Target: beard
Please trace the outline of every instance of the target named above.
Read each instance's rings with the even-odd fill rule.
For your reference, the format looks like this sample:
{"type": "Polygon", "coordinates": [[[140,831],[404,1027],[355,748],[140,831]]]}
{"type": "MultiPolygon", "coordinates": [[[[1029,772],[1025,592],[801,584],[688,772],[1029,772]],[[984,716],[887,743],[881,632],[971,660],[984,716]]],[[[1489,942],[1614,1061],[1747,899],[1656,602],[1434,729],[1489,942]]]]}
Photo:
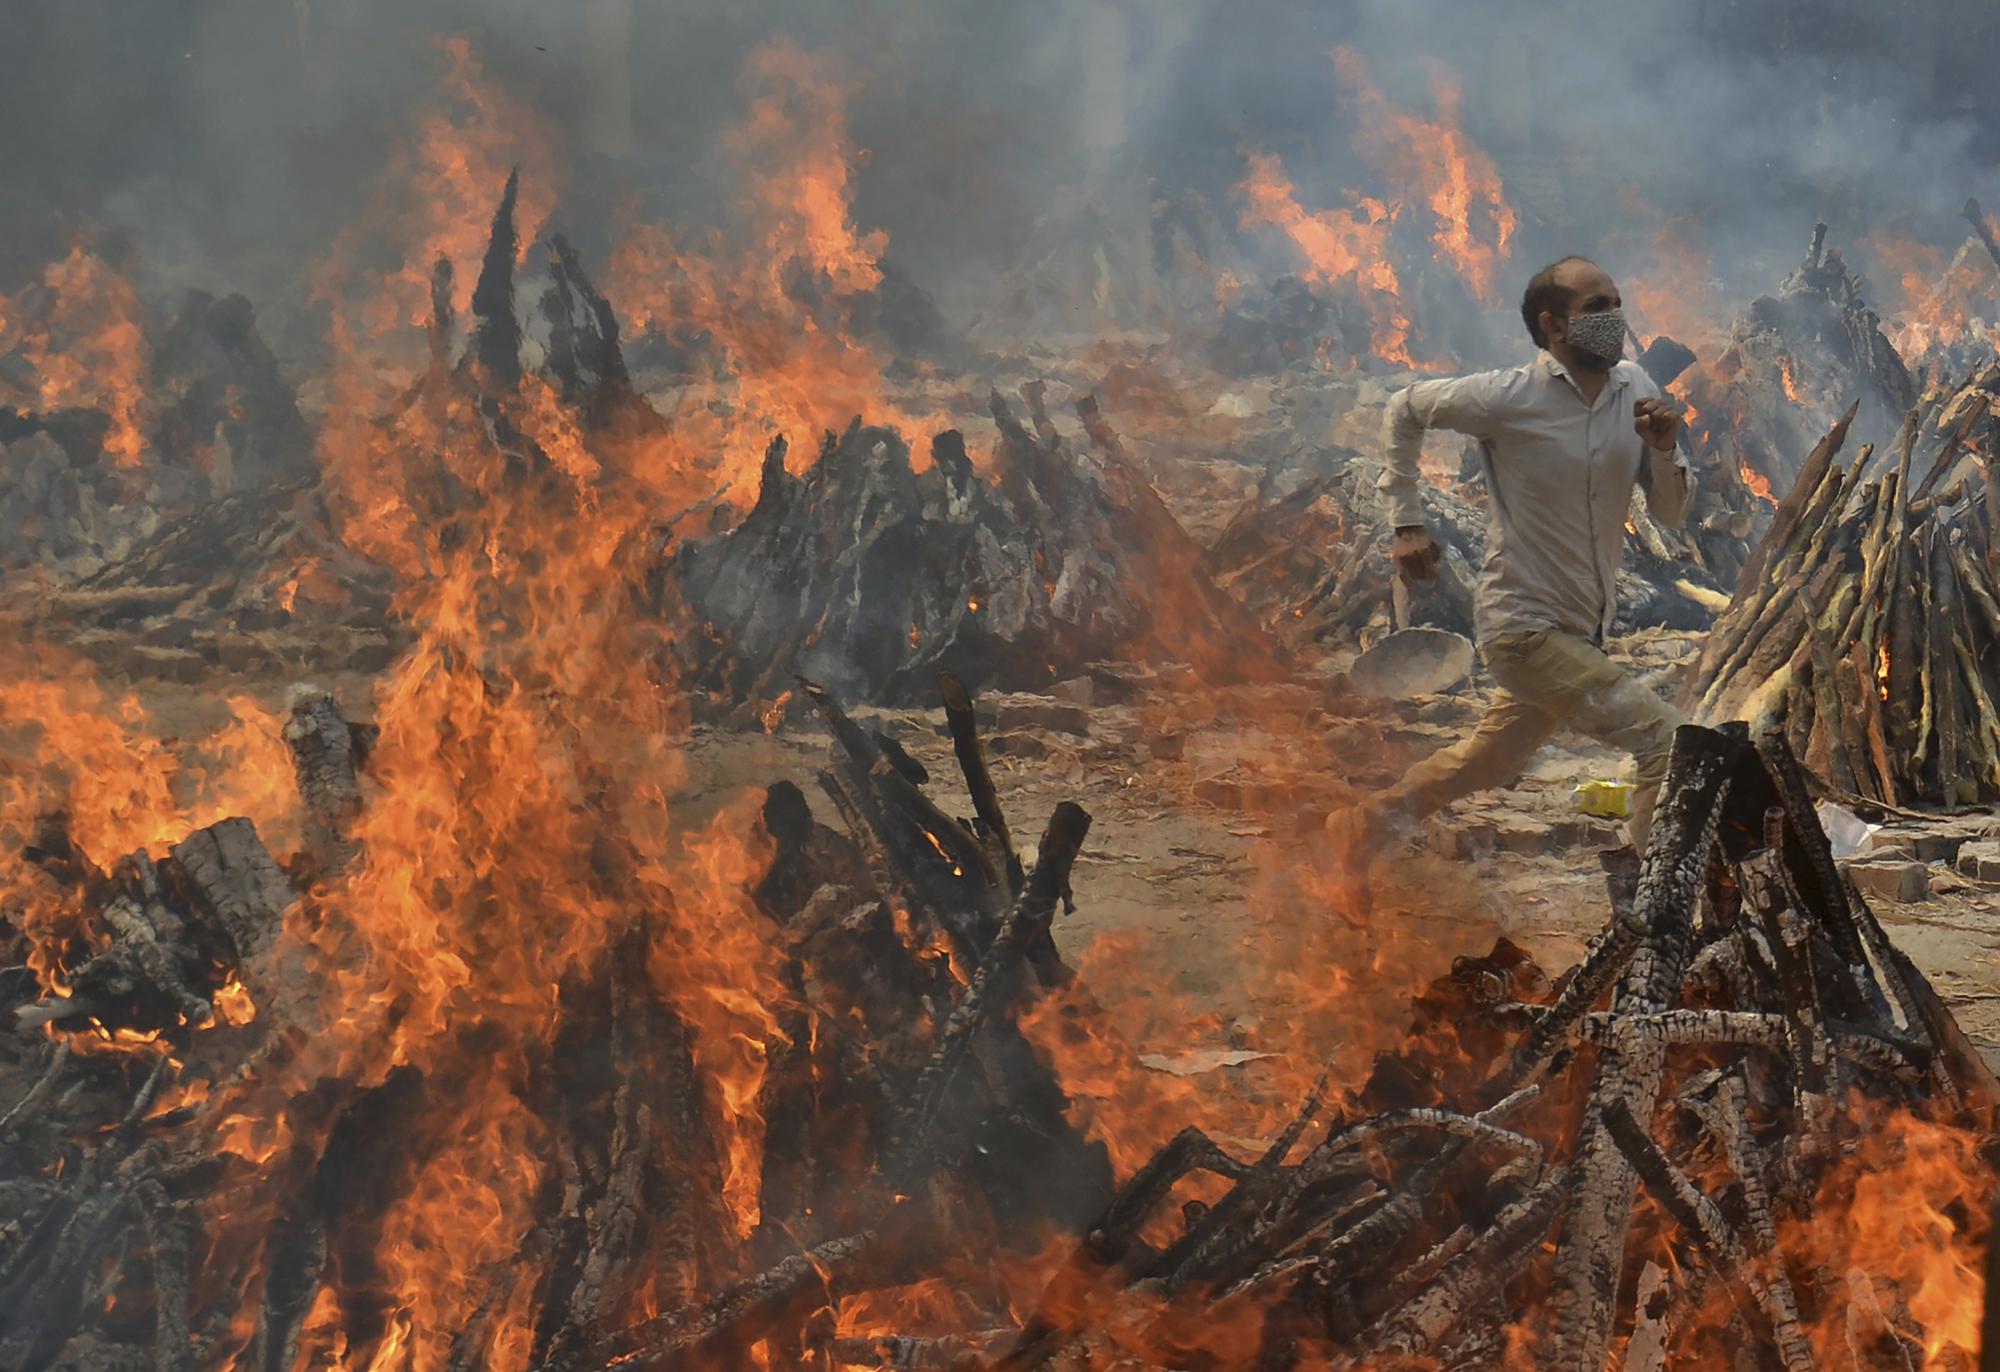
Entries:
{"type": "Polygon", "coordinates": [[[1575,371],[1599,374],[1607,373],[1616,365],[1617,359],[1601,357],[1581,348],[1572,346],[1567,349],[1572,367],[1575,371]]]}

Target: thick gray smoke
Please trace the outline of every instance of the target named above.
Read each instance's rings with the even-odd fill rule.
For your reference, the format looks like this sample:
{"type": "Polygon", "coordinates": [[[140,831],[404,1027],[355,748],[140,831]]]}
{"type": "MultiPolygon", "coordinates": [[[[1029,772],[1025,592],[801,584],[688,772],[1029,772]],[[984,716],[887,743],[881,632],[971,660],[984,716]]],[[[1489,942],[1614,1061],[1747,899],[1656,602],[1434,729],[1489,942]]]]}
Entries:
{"type": "MultiPolygon", "coordinates": [[[[162,292],[191,285],[250,293],[285,351],[302,342],[306,269],[358,211],[391,151],[435,104],[442,35],[465,35],[491,75],[537,112],[566,169],[558,221],[591,253],[608,247],[611,208],[635,195],[647,213],[696,228],[719,221],[732,193],[722,134],[743,115],[743,59],[775,34],[831,56],[855,82],[851,132],[870,155],[858,174],[856,218],[890,233],[890,258],[962,323],[1004,304],[1041,270],[1061,274],[1064,242],[1092,237],[1096,271],[1116,278],[1158,254],[1158,206],[1189,206],[1189,233],[1230,238],[1227,251],[1274,275],[1295,265],[1278,239],[1237,233],[1233,191],[1250,147],[1281,154],[1308,208],[1340,203],[1341,188],[1380,189],[1353,147],[1329,51],[1351,44],[1393,100],[1427,114],[1437,62],[1457,72],[1469,136],[1495,159],[1522,220],[1502,298],[1542,259],[1573,249],[1598,254],[1627,278],[1647,272],[1645,242],[1664,215],[1698,226],[1729,299],[1770,287],[1794,260],[1815,217],[1847,243],[1895,218],[1915,237],[1955,245],[1963,197],[1992,190],[2000,97],[1980,66],[2000,36],[2000,8],[1980,0],[1785,3],[1384,0],[1018,0],[860,0],[799,6],[740,0],[290,0],[69,0],[58,6],[15,0],[0,114],[8,133],[0,180],[0,290],[20,284],[82,227],[133,253],[142,284],[162,292]]],[[[1072,288],[1059,282],[1037,309],[1075,308],[1072,288]]]]}

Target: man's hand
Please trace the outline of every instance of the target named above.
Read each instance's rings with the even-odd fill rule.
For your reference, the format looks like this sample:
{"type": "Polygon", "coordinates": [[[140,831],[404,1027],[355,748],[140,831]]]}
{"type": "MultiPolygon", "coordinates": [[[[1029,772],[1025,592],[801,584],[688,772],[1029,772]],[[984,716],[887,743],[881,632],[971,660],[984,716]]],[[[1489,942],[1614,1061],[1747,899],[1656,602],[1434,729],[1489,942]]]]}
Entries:
{"type": "Polygon", "coordinates": [[[1395,531],[1391,550],[1391,556],[1405,584],[1434,580],[1441,557],[1441,550],[1423,525],[1400,527],[1395,531]]]}
{"type": "Polygon", "coordinates": [[[1638,399],[1634,406],[1635,430],[1648,447],[1662,450],[1675,446],[1682,421],[1679,409],[1663,398],[1638,399]]]}

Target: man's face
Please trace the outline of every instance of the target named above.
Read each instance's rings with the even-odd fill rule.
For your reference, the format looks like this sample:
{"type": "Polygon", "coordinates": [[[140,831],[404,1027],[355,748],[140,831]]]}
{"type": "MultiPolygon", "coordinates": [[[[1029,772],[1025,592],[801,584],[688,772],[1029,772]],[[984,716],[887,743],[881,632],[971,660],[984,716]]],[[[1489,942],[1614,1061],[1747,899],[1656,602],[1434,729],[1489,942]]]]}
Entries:
{"type": "MultiPolygon", "coordinates": [[[[1567,342],[1571,316],[1596,313],[1622,307],[1622,299],[1614,280],[1598,266],[1584,262],[1571,262],[1562,267],[1559,278],[1571,294],[1571,305],[1562,316],[1543,311],[1539,321],[1545,335],[1553,345],[1567,342]]],[[[1566,346],[1557,351],[1565,352],[1569,351],[1566,346]]]]}

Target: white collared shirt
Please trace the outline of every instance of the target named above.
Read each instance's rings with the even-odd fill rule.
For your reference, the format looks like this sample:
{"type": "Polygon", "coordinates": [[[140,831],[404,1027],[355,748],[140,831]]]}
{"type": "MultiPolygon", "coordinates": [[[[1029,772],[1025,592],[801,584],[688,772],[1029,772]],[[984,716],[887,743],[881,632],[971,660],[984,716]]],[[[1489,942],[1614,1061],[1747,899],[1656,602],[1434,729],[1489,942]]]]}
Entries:
{"type": "Polygon", "coordinates": [[[1419,493],[1421,440],[1428,429],[1447,429],[1479,439],[1489,499],[1486,549],[1478,586],[1479,636],[1556,628],[1601,643],[1616,614],[1616,579],[1634,484],[1645,488],[1649,513],[1664,526],[1677,527],[1685,516],[1692,496],[1692,471],[1676,449],[1647,448],[1634,426],[1633,404],[1662,393],[1641,368],[1627,360],[1613,367],[1594,403],[1587,403],[1567,369],[1544,349],[1533,362],[1511,369],[1414,383],[1391,398],[1384,423],[1384,470],[1377,483],[1393,526],[1424,523],[1419,493]]]}

